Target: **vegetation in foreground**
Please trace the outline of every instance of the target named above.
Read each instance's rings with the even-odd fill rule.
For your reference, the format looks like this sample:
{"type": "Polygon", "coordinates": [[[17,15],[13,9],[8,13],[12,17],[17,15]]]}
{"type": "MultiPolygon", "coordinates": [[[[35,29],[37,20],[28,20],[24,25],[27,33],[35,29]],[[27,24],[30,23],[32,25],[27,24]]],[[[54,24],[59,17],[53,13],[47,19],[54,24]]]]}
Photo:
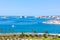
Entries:
{"type": "Polygon", "coordinates": [[[30,35],[22,33],[19,35],[5,35],[1,36],[0,34],[0,40],[4,40],[2,39],[7,40],[7,39],[12,40],[10,39],[14,40],[60,40],[60,37],[56,35],[47,35],[46,33],[42,35],[33,34],[35,35],[29,34],[30,35]]]}
{"type": "MultiPolygon", "coordinates": [[[[0,40],[12,40],[10,39],[15,40],[60,40],[60,36],[56,35],[49,35],[47,30],[46,32],[45,30],[45,34],[41,35],[33,34],[24,34],[23,32],[19,35],[0,35],[0,40]]],[[[36,31],[33,32],[36,33],[36,31]]]]}

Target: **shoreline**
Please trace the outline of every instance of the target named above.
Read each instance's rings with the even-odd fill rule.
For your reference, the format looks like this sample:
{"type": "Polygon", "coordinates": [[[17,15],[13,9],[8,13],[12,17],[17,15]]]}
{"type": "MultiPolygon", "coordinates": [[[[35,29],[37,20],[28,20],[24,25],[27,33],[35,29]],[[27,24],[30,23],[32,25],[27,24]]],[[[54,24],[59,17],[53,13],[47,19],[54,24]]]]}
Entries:
{"type": "MultiPolygon", "coordinates": [[[[19,35],[23,33],[0,33],[1,36],[6,35],[4,36],[8,35],[6,36],[11,35],[19,35]]],[[[30,35],[28,34],[35,35],[33,34],[42,35],[46,33],[44,33],[25,33],[23,34],[30,35]]],[[[60,34],[54,33],[48,33],[46,34],[52,35],[56,35],[60,36],[60,34]]]]}

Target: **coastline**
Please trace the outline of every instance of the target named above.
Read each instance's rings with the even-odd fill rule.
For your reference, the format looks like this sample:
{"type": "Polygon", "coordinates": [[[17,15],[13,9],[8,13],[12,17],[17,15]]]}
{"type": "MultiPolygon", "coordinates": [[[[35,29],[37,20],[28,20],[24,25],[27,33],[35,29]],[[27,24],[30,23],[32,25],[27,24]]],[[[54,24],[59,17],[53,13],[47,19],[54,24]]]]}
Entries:
{"type": "MultiPolygon", "coordinates": [[[[23,33],[0,33],[1,37],[3,35],[7,36],[5,35],[19,35],[23,33]]],[[[42,35],[46,33],[24,33],[24,34],[28,35],[32,34],[31,35],[37,34],[38,35],[42,35]]],[[[56,35],[60,36],[60,34],[54,33],[48,33],[46,34],[52,35],[56,35]]]]}

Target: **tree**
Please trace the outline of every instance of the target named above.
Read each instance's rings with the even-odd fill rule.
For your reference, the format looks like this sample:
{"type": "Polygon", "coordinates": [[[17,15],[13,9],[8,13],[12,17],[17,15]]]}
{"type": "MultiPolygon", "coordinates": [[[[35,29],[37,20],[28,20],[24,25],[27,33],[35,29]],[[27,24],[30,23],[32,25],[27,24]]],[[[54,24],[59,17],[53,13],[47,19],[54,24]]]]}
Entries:
{"type": "Polygon", "coordinates": [[[43,37],[46,38],[47,38],[46,34],[43,34],[43,37]]]}
{"type": "Polygon", "coordinates": [[[38,37],[38,35],[36,34],[33,35],[36,37],[38,37]]]}
{"type": "Polygon", "coordinates": [[[46,29],[45,34],[42,35],[46,38],[48,37],[48,29],[47,31],[46,29]]]}
{"type": "Polygon", "coordinates": [[[29,37],[35,37],[31,34],[29,34],[29,37]]]}
{"type": "Polygon", "coordinates": [[[35,33],[34,36],[34,37],[38,37],[37,33],[36,35],[37,31],[36,30],[32,31],[35,33]]]}
{"type": "Polygon", "coordinates": [[[22,38],[26,35],[22,32],[19,37],[22,38]]]}

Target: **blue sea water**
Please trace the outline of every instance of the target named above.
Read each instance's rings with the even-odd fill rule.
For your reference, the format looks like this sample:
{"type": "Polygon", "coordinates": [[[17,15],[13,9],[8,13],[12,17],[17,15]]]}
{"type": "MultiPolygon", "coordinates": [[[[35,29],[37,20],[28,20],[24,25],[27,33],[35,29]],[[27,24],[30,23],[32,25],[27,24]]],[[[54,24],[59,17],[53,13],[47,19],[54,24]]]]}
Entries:
{"type": "Polygon", "coordinates": [[[42,22],[50,20],[55,20],[51,18],[36,18],[32,17],[34,18],[31,18],[27,17],[29,18],[24,18],[14,17],[10,17],[4,18],[0,17],[0,33],[12,33],[12,32],[16,33],[21,32],[32,32],[36,31],[38,33],[44,33],[44,31],[48,30],[49,33],[56,33],[60,34],[60,24],[43,24],[42,22]]]}

